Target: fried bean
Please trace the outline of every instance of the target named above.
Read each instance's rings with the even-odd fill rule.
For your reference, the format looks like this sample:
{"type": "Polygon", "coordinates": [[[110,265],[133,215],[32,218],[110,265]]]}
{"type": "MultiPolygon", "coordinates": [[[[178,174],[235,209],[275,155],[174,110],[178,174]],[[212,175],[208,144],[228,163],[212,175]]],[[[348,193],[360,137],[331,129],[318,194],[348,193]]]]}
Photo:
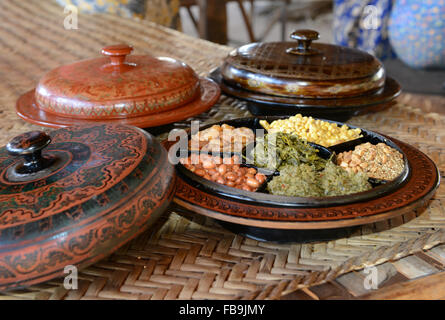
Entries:
{"type": "Polygon", "coordinates": [[[198,154],[192,154],[189,159],[191,160],[189,161],[193,164],[197,164],[200,163],[200,159],[198,154]]]}

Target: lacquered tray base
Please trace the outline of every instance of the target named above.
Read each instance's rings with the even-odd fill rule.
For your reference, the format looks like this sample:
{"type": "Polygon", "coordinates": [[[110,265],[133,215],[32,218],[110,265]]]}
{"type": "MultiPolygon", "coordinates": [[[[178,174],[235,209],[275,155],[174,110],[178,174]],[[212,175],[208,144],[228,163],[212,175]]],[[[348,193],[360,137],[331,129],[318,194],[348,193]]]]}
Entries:
{"type": "Polygon", "coordinates": [[[202,191],[192,186],[179,174],[177,189],[174,202],[186,209],[211,218],[223,223],[234,231],[256,239],[283,242],[306,242],[333,239],[338,237],[337,230],[341,234],[351,231],[351,228],[387,220],[407,213],[425,206],[434,194],[440,183],[440,176],[437,168],[430,158],[417,149],[400,141],[392,139],[405,153],[412,169],[412,173],[405,184],[393,192],[376,199],[360,202],[323,208],[286,208],[274,206],[256,206],[202,191]]]}
{"type": "Polygon", "coordinates": [[[220,221],[217,222],[224,228],[234,233],[259,241],[271,241],[279,243],[286,243],[290,242],[307,243],[333,240],[347,237],[352,235],[356,230],[360,229],[361,226],[331,229],[309,230],[292,230],[270,229],[257,227],[253,227],[220,221]]]}

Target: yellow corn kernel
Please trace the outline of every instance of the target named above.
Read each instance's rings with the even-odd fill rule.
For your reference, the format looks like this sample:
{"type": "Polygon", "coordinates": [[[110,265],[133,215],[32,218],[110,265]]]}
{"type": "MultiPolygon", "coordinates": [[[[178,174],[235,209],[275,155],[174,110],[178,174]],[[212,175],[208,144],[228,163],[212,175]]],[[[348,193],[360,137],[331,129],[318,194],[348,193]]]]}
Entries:
{"type": "Polygon", "coordinates": [[[342,125],[340,128],[337,124],[331,123],[310,117],[303,117],[300,113],[287,119],[281,119],[274,121],[270,124],[267,121],[261,120],[260,123],[268,132],[282,132],[299,135],[302,139],[322,145],[327,147],[344,142],[356,139],[361,137],[361,129],[351,129],[346,125],[342,125]]]}

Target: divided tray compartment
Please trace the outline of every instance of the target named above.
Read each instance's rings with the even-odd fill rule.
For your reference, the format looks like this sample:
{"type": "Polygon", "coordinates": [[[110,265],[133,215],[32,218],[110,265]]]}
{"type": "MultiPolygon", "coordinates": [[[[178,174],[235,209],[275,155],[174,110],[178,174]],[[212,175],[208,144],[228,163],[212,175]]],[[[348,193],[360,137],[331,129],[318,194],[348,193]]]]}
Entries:
{"type": "MultiPolygon", "coordinates": [[[[255,140],[244,147],[242,153],[243,160],[247,161],[246,162],[245,166],[255,168],[259,172],[264,174],[268,177],[265,183],[263,183],[261,187],[254,192],[259,192],[269,194],[266,189],[267,189],[267,184],[271,181],[274,176],[279,176],[280,174],[278,169],[273,170],[266,168],[261,167],[250,163],[254,163],[253,155],[249,153],[251,151],[253,152],[257,142],[256,135],[255,140]]],[[[332,160],[335,161],[336,157],[335,153],[327,148],[317,144],[309,142],[308,144],[318,150],[318,155],[322,158],[326,160],[332,157],[332,160]]],[[[259,123],[255,124],[259,126],[259,123]]],[[[256,127],[254,130],[259,128],[256,127]]],[[[267,132],[265,129],[265,133],[267,132]]]]}
{"type": "MultiPolygon", "coordinates": [[[[223,196],[227,195],[232,196],[243,190],[234,187],[230,187],[205,178],[200,176],[188,169],[180,162],[176,166],[178,172],[183,179],[203,190],[219,194],[223,196]]],[[[261,193],[265,191],[268,182],[276,175],[276,171],[264,171],[254,165],[246,163],[242,153],[234,152],[217,152],[213,153],[209,151],[187,150],[187,158],[193,154],[206,154],[214,156],[225,157],[230,158],[236,155],[240,157],[241,163],[238,164],[242,167],[253,168],[259,172],[265,174],[266,180],[254,191],[251,193],[261,193]]],[[[179,153],[177,149],[176,155],[178,158],[182,158],[179,153]]],[[[203,129],[208,128],[206,127],[202,128],[203,129]]],[[[188,138],[190,138],[189,134],[188,138]]]]}
{"type": "MultiPolygon", "coordinates": [[[[381,221],[418,207],[431,197],[440,182],[437,167],[428,157],[413,147],[391,138],[360,128],[364,137],[326,148],[335,154],[345,151],[353,150],[357,145],[367,142],[374,144],[383,142],[402,153],[405,164],[403,172],[393,181],[371,181],[373,188],[367,191],[349,195],[319,198],[315,197],[292,197],[272,195],[264,192],[265,185],[276,173],[269,176],[267,181],[255,192],[246,191],[219,184],[197,176],[180,164],[176,166],[178,177],[178,187],[174,201],[181,209],[204,215],[215,220],[228,230],[257,240],[283,242],[302,242],[323,241],[347,236],[357,228],[365,224],[381,221]],[[417,167],[413,175],[412,162],[417,167]],[[419,187],[419,191],[411,191],[419,187]],[[408,158],[406,151],[411,154],[408,158]]],[[[272,121],[289,117],[286,116],[267,116],[227,120],[200,127],[203,130],[214,125],[226,124],[235,127],[247,127],[253,129],[263,129],[258,120],[272,121]]],[[[342,125],[344,124],[335,121],[325,120],[342,125]]],[[[357,127],[347,125],[352,129],[357,127]]]]}
{"type": "MultiPolygon", "coordinates": [[[[394,186],[398,186],[404,182],[407,178],[410,173],[409,164],[406,156],[399,146],[389,139],[385,137],[374,132],[369,131],[361,129],[363,137],[353,140],[349,141],[329,147],[329,149],[336,155],[340,154],[340,153],[352,150],[357,146],[361,144],[369,142],[374,145],[382,142],[395,149],[400,152],[403,156],[404,164],[404,169],[398,177],[390,181],[368,177],[368,181],[375,187],[381,185],[394,186]]],[[[351,129],[355,127],[350,126],[351,129]]],[[[328,121],[331,122],[336,122],[334,121],[328,121]]],[[[388,190],[391,188],[387,188],[388,190]]]]}

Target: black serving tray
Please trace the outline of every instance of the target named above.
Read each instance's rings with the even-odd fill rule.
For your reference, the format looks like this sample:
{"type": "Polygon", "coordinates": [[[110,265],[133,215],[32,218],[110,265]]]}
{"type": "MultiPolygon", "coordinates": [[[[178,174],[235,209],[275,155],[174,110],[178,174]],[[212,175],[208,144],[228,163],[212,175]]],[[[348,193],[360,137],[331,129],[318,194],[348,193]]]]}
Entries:
{"type": "MultiPolygon", "coordinates": [[[[382,142],[397,150],[403,154],[405,165],[403,172],[393,181],[371,181],[374,187],[370,190],[345,196],[329,197],[293,197],[270,195],[260,188],[255,193],[222,185],[198,176],[180,164],[176,165],[178,176],[178,183],[175,200],[176,205],[188,211],[192,211],[214,219],[224,227],[236,233],[258,240],[282,242],[308,242],[334,239],[347,236],[360,226],[388,219],[412,210],[424,204],[434,193],[439,183],[439,174],[436,166],[429,158],[418,150],[404,143],[374,132],[360,128],[362,132],[363,138],[328,147],[329,154],[352,150],[356,145],[366,142],[374,144],[382,142]]],[[[216,124],[225,123],[234,127],[248,127],[252,129],[262,128],[258,120],[273,121],[279,119],[287,118],[287,116],[264,116],[227,120],[201,127],[202,130],[216,124]]],[[[342,126],[340,122],[325,120],[342,126]]],[[[348,125],[350,129],[357,127],[348,125]]]]}
{"type": "MultiPolygon", "coordinates": [[[[278,171],[268,173],[269,179],[255,192],[246,191],[223,185],[198,176],[179,163],[176,167],[179,175],[191,185],[200,189],[231,199],[248,203],[253,203],[257,205],[269,205],[293,207],[323,207],[335,205],[342,205],[357,202],[366,201],[394,191],[406,180],[410,172],[410,168],[404,153],[397,145],[387,138],[374,132],[361,129],[363,137],[355,140],[350,141],[330,147],[324,147],[313,143],[309,143],[319,150],[320,156],[326,159],[333,154],[337,154],[344,151],[353,150],[355,146],[367,142],[374,144],[382,142],[397,150],[404,155],[404,160],[405,164],[403,172],[395,179],[391,181],[382,181],[370,180],[374,187],[367,191],[348,195],[327,197],[295,197],[272,195],[264,192],[264,184],[270,181],[271,176],[279,174],[278,171]]],[[[263,128],[258,121],[265,120],[269,122],[279,119],[288,118],[285,116],[274,116],[272,117],[263,117],[259,118],[255,117],[236,119],[223,121],[200,127],[201,131],[216,124],[218,125],[227,124],[234,127],[247,127],[254,130],[263,128]]],[[[250,164],[245,164],[246,158],[240,155],[243,161],[242,165],[255,168],[259,171],[264,173],[263,169],[250,164]]],[[[341,126],[343,123],[333,121],[329,121],[337,124],[341,126]]],[[[353,129],[358,127],[348,126],[353,129]]]]}

